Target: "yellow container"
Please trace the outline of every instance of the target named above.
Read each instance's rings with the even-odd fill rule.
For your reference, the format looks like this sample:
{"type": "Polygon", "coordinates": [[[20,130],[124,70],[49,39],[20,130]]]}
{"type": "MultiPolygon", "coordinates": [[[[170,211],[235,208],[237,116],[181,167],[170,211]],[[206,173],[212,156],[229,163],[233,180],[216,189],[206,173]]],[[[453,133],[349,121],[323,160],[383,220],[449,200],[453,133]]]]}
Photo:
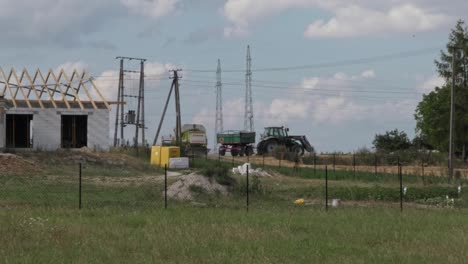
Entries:
{"type": "Polygon", "coordinates": [[[161,162],[161,152],[162,147],[160,146],[152,146],[151,151],[151,165],[155,165],[160,166],[161,162]]]}
{"type": "Polygon", "coordinates": [[[169,166],[169,160],[172,158],[179,158],[180,156],[180,149],[179,147],[167,146],[154,146],[152,147],[151,158],[151,164],[163,167],[166,165],[169,166]]]}
{"type": "Polygon", "coordinates": [[[169,166],[169,162],[170,158],[179,158],[180,156],[180,148],[171,146],[167,147],[166,146],[161,148],[161,155],[160,166],[163,167],[166,165],[169,166]]]}

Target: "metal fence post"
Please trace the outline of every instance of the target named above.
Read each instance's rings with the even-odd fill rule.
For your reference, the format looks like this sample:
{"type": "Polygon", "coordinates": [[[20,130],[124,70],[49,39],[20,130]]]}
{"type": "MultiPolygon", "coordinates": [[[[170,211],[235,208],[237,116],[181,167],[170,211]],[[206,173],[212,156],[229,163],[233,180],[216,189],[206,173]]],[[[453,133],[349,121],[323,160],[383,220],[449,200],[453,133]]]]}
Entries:
{"type": "Polygon", "coordinates": [[[262,167],[264,170],[265,166],[265,155],[263,152],[262,159],[262,167]]]}
{"type": "Polygon", "coordinates": [[[328,210],[328,168],[326,164],[325,169],[325,206],[327,212],[328,210]]]}
{"type": "Polygon", "coordinates": [[[398,155],[397,157],[397,176],[399,177],[400,162],[400,159],[398,155]]]}
{"type": "Polygon", "coordinates": [[[316,154],[315,152],[313,157],[314,171],[314,178],[316,175],[316,154]]]}
{"type": "Polygon", "coordinates": [[[280,155],[279,160],[279,165],[278,165],[280,169],[281,167],[281,160],[283,155],[281,152],[280,154],[279,157],[280,155]]]}
{"type": "Polygon", "coordinates": [[[82,164],[80,161],[79,166],[79,209],[82,209],[82,164]]]}
{"type": "Polygon", "coordinates": [[[403,211],[403,188],[402,171],[402,167],[399,163],[399,173],[400,189],[400,211],[403,211]]]}
{"type": "Polygon", "coordinates": [[[191,154],[192,162],[192,167],[195,167],[195,155],[192,149],[192,156],[191,154]]]}
{"type": "Polygon", "coordinates": [[[165,164],[164,171],[165,169],[164,184],[164,207],[166,210],[168,206],[167,191],[167,164],[165,164]]]}
{"type": "Polygon", "coordinates": [[[377,176],[377,154],[375,154],[374,157],[374,174],[376,178],[377,176]]]}
{"type": "Polygon", "coordinates": [[[246,181],[246,210],[249,211],[249,167],[247,164],[246,168],[247,166],[246,181]]]}
{"type": "Polygon", "coordinates": [[[355,155],[353,152],[353,177],[355,180],[356,176],[356,164],[355,155]]]}
{"type": "Polygon", "coordinates": [[[333,153],[333,174],[335,178],[336,179],[337,179],[335,165],[336,167],[336,153],[333,153]]]}

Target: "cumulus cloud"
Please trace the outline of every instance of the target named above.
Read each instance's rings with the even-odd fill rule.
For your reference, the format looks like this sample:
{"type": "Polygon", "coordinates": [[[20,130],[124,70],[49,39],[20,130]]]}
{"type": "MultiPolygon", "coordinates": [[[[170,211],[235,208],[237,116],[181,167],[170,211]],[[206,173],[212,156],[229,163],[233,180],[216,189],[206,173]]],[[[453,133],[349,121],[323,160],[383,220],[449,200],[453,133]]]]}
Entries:
{"type": "Polygon", "coordinates": [[[149,17],[156,19],[163,17],[174,12],[177,8],[181,1],[179,0],[121,0],[121,3],[128,8],[131,12],[149,17]]]}
{"type": "Polygon", "coordinates": [[[333,17],[327,20],[321,19],[311,22],[304,33],[305,37],[312,38],[349,37],[374,33],[417,32],[433,30],[444,26],[453,21],[454,14],[463,15],[458,7],[468,7],[464,0],[457,0],[449,6],[439,1],[407,0],[380,1],[362,0],[331,0],[327,1],[315,0],[228,0],[225,4],[223,10],[224,16],[229,23],[225,28],[225,36],[229,37],[246,35],[259,22],[290,9],[319,9],[330,13],[333,17]]]}
{"type": "Polygon", "coordinates": [[[335,16],[327,21],[322,20],[318,20],[309,25],[304,33],[305,37],[312,38],[321,38],[325,37],[339,38],[366,35],[373,33],[390,32],[417,32],[433,30],[445,25],[449,22],[449,17],[443,14],[429,12],[423,9],[410,4],[406,4],[401,6],[396,6],[385,12],[368,9],[357,6],[349,6],[337,9],[335,16]]]}
{"type": "Polygon", "coordinates": [[[282,124],[286,122],[291,119],[304,119],[307,115],[310,106],[308,102],[299,102],[295,100],[287,99],[274,99],[269,106],[263,109],[263,112],[260,113],[260,116],[268,120],[274,120],[275,123],[280,123],[282,124]]]}
{"type": "Polygon", "coordinates": [[[104,40],[87,42],[83,36],[98,32],[104,24],[108,23],[128,10],[133,14],[140,15],[156,19],[170,14],[176,11],[183,0],[122,0],[118,1],[108,0],[63,0],[59,1],[49,0],[32,1],[28,0],[0,0],[0,33],[9,38],[3,38],[0,45],[15,47],[30,47],[31,43],[35,45],[59,45],[70,48],[87,47],[110,50],[116,49],[113,44],[104,40]]]}
{"type": "Polygon", "coordinates": [[[88,68],[88,64],[82,61],[77,61],[75,62],[66,62],[58,66],[54,69],[54,73],[58,74],[62,69],[64,70],[66,74],[71,75],[75,69],[76,70],[79,72],[82,72],[88,68]]]}
{"type": "Polygon", "coordinates": [[[433,75],[427,79],[421,84],[417,87],[417,91],[418,91],[425,94],[429,93],[435,89],[435,87],[440,87],[444,85],[445,83],[445,79],[437,75],[433,75]]]}
{"type": "MultiPolygon", "coordinates": [[[[117,101],[119,71],[115,70],[106,70],[96,77],[95,81],[94,81],[98,88],[104,96],[106,100],[113,101],[117,101]]],[[[144,84],[149,87],[157,87],[161,81],[160,78],[155,78],[155,77],[160,77],[165,75],[169,76],[169,70],[177,68],[174,64],[165,64],[157,62],[147,62],[145,65],[145,75],[147,79],[144,84]]],[[[128,73],[126,78],[134,80],[139,78],[139,73],[128,73]]],[[[81,66],[81,62],[76,64],[81,66]]],[[[130,84],[127,85],[130,87],[130,84]]]]}
{"type": "Polygon", "coordinates": [[[28,41],[35,41],[35,45],[43,43],[59,43],[65,45],[72,45],[80,41],[80,35],[95,32],[104,22],[108,15],[113,13],[112,5],[113,1],[109,0],[102,0],[98,1],[88,0],[79,1],[73,0],[64,0],[60,1],[46,0],[36,1],[20,0],[16,1],[4,0],[0,0],[0,25],[1,23],[0,33],[9,37],[2,39],[2,44],[15,44],[15,46],[28,45],[28,41]]]}

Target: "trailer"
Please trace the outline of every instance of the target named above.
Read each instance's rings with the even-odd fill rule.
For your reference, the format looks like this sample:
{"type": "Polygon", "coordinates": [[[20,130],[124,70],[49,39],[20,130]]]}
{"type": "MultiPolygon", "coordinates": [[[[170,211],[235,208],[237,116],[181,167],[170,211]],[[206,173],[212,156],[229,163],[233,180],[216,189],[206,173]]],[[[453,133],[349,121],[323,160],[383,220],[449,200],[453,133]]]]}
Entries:
{"type": "Polygon", "coordinates": [[[219,155],[224,156],[228,152],[230,152],[232,156],[242,156],[246,155],[249,156],[254,153],[254,146],[255,142],[256,134],[255,132],[240,131],[234,131],[226,131],[217,134],[217,141],[220,145],[219,150],[219,155]]]}

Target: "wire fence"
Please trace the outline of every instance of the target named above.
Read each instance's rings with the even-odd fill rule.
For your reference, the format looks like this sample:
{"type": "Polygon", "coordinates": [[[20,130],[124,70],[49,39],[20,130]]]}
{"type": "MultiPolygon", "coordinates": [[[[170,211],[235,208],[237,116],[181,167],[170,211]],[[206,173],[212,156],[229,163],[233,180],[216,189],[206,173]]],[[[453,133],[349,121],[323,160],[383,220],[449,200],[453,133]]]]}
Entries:
{"type": "MultiPolygon", "coordinates": [[[[286,208],[309,207],[327,209],[353,206],[392,206],[401,210],[407,205],[412,207],[427,206],[463,208],[468,207],[467,197],[464,193],[464,187],[468,181],[461,173],[449,183],[447,179],[446,168],[440,168],[440,174],[431,173],[428,166],[416,166],[409,163],[405,164],[397,157],[396,164],[387,165],[377,161],[370,165],[357,156],[342,155],[324,156],[312,155],[293,160],[285,159],[287,153],[277,153],[278,158],[270,156],[250,156],[238,157],[214,155],[199,156],[189,155],[191,170],[165,170],[158,175],[117,176],[102,176],[91,174],[89,165],[78,161],[72,171],[59,175],[52,175],[13,177],[0,177],[0,207],[49,207],[86,209],[95,208],[126,208],[131,209],[182,208],[186,206],[214,207],[251,210],[277,207],[286,208]],[[208,169],[212,169],[219,174],[227,173],[235,179],[234,183],[212,176],[209,181],[221,183],[227,191],[227,195],[206,189],[187,186],[192,195],[190,199],[182,201],[169,195],[167,189],[193,171],[198,171],[202,174],[208,169]],[[305,159],[312,159],[312,164],[307,163],[305,159]],[[236,174],[231,173],[234,168],[238,169],[236,174]],[[243,167],[244,173],[238,172],[243,167]]],[[[377,156],[375,160],[382,160],[377,156]]]]}

